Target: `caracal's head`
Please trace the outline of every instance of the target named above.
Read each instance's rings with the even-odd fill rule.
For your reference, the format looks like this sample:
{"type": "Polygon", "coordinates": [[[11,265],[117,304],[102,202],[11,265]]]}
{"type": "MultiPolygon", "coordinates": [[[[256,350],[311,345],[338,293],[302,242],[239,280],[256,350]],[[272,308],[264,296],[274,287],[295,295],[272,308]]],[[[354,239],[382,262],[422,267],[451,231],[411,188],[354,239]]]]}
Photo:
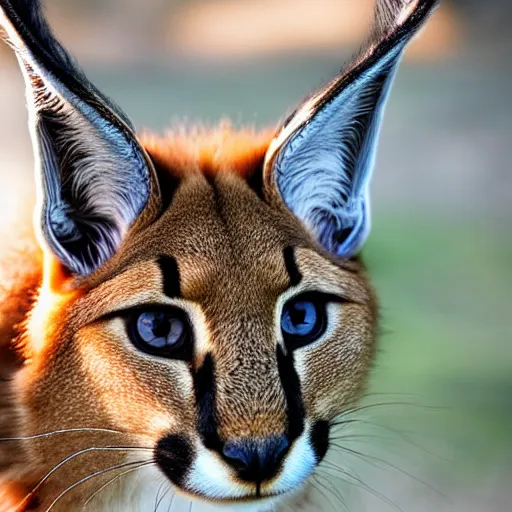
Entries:
{"type": "MultiPolygon", "coordinates": [[[[81,504],[110,479],[114,473],[97,474],[111,467],[133,470],[146,461],[146,481],[167,482],[194,499],[220,503],[251,502],[259,511],[302,486],[328,451],[330,422],[360,396],[374,351],[376,331],[376,303],[358,254],[370,230],[368,189],[381,117],[393,76],[406,44],[435,6],[436,0],[379,0],[371,39],[344,72],[301,104],[278,130],[262,134],[234,133],[222,128],[213,134],[176,132],[164,139],[137,137],[128,119],[86,79],[48,29],[36,0],[0,0],[0,19],[26,79],[31,133],[35,151],[38,191],[36,225],[44,256],[42,287],[18,347],[25,361],[14,382],[10,427],[21,436],[54,433],[22,442],[13,469],[32,487],[52,468],[69,457],[34,493],[43,509],[57,499],[55,508],[81,504]]],[[[134,472],[111,487],[126,485],[137,489],[134,472]]]]}

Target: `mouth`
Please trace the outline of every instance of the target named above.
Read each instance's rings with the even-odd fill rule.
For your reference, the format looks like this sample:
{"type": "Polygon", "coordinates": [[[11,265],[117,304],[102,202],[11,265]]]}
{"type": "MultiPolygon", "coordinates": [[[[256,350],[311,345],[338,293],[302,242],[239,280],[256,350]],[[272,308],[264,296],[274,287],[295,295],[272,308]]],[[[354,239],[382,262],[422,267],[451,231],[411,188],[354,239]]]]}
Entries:
{"type": "Polygon", "coordinates": [[[193,463],[192,467],[188,468],[187,473],[183,473],[178,477],[175,464],[169,465],[168,459],[164,465],[160,459],[158,466],[166,475],[180,494],[189,499],[220,505],[234,505],[273,502],[282,499],[296,491],[296,487],[283,490],[275,490],[277,478],[265,481],[253,483],[245,482],[230,478],[224,475],[222,487],[213,477],[213,473],[207,470],[203,472],[200,467],[209,466],[200,462],[193,463]],[[202,473],[199,477],[195,475],[198,471],[202,473]],[[210,479],[204,477],[208,475],[210,479]]]}
{"type": "Polygon", "coordinates": [[[177,493],[190,503],[194,502],[198,504],[200,510],[204,509],[210,511],[254,512],[270,512],[276,510],[276,508],[292,497],[298,490],[286,492],[263,492],[259,495],[253,490],[245,495],[235,495],[219,497],[204,492],[181,488],[175,488],[177,493]]]}
{"type": "MultiPolygon", "coordinates": [[[[327,450],[327,443],[318,443],[319,431],[324,439],[328,439],[328,427],[319,429],[314,423],[287,448],[285,455],[281,458],[264,459],[260,457],[260,473],[250,472],[251,466],[245,466],[248,445],[251,455],[267,453],[270,445],[276,454],[277,441],[273,438],[272,443],[235,444],[235,448],[219,453],[208,449],[198,440],[193,441],[185,435],[167,435],[159,441],[155,449],[155,459],[161,472],[165,474],[178,491],[188,498],[213,504],[229,505],[252,504],[271,505],[299,491],[310,477],[327,450]],[[263,471],[265,461],[271,460],[275,467],[275,472],[263,471]]],[[[259,511],[267,509],[258,508],[259,511]]]]}
{"type": "Polygon", "coordinates": [[[221,505],[232,505],[274,502],[283,498],[293,493],[293,491],[274,493],[254,493],[243,496],[233,496],[219,497],[211,496],[199,491],[195,491],[184,488],[178,488],[178,491],[185,497],[194,500],[221,505]]]}

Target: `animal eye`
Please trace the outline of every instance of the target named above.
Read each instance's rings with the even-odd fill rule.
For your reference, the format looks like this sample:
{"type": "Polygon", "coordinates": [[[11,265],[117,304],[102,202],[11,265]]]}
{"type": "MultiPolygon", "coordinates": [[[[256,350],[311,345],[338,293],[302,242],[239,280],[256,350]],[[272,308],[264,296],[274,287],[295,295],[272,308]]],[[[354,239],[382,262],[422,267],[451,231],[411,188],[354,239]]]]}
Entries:
{"type": "Polygon", "coordinates": [[[163,357],[178,359],[187,359],[187,355],[190,351],[190,327],[185,314],[180,310],[176,309],[161,311],[147,311],[137,312],[130,320],[131,325],[129,331],[133,343],[141,350],[145,352],[163,357]]]}
{"type": "Polygon", "coordinates": [[[324,333],[327,325],[327,320],[325,300],[317,297],[298,296],[287,302],[283,307],[281,319],[281,328],[285,342],[290,349],[299,348],[315,341],[324,333]]]}

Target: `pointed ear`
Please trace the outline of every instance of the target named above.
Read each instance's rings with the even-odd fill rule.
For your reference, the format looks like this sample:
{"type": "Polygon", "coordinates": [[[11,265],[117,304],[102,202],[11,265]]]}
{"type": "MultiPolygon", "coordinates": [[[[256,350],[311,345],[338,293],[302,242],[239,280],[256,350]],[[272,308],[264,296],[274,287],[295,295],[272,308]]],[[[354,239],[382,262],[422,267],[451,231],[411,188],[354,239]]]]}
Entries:
{"type": "Polygon", "coordinates": [[[396,69],[406,45],[437,5],[439,0],[377,0],[373,30],[370,39],[354,62],[325,87],[305,101],[286,121],[269,147],[264,166],[264,185],[267,198],[282,201],[302,222],[320,244],[327,250],[343,257],[351,257],[359,250],[368,236],[370,227],[368,187],[373,168],[378,135],[384,107],[396,69]]]}
{"type": "Polygon", "coordinates": [[[14,50],[25,78],[29,113],[29,121],[39,179],[38,188],[41,232],[48,247],[66,268],[79,275],[90,274],[111,257],[118,249],[128,228],[135,222],[145,206],[160,195],[150,159],[136,140],[132,126],[125,116],[90,83],[52,34],[42,14],[39,0],[0,0],[0,27],[4,29],[7,41],[14,50]]]}

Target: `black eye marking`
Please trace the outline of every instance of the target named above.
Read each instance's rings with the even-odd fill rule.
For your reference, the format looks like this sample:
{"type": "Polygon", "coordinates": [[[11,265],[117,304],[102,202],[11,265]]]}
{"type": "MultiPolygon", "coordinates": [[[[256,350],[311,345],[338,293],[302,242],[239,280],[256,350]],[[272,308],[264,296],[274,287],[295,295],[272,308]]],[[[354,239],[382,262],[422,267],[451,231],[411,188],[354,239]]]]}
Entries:
{"type": "Polygon", "coordinates": [[[300,381],[294,365],[294,355],[292,351],[285,354],[281,345],[278,345],[276,351],[278,370],[281,382],[285,395],[287,410],[287,434],[291,443],[300,436],[304,429],[304,425],[305,411],[303,401],[300,381]]]}
{"type": "Polygon", "coordinates": [[[197,411],[198,431],[206,448],[220,452],[222,451],[222,443],[219,437],[216,413],[216,386],[215,369],[212,356],[209,352],[205,357],[202,366],[193,374],[195,395],[197,407],[197,411]]]}
{"type": "Polygon", "coordinates": [[[283,253],[285,266],[290,278],[290,286],[296,286],[302,281],[302,276],[296,264],[295,255],[293,247],[289,246],[284,249],[283,253]]]}
{"type": "Polygon", "coordinates": [[[327,327],[327,316],[326,305],[329,300],[328,296],[318,293],[306,293],[295,297],[289,300],[283,307],[281,315],[281,329],[284,341],[287,349],[292,350],[299,348],[314,342],[324,334],[327,327]]]}
{"type": "Polygon", "coordinates": [[[173,359],[191,361],[193,353],[193,342],[192,329],[188,318],[184,311],[176,307],[149,306],[125,311],[121,314],[126,320],[128,334],[132,342],[139,350],[152,355],[173,359]]]}
{"type": "Polygon", "coordinates": [[[158,258],[157,262],[161,270],[163,282],[163,290],[165,295],[171,298],[177,298],[181,297],[180,275],[176,260],[172,257],[167,255],[162,255],[158,258]]]}

